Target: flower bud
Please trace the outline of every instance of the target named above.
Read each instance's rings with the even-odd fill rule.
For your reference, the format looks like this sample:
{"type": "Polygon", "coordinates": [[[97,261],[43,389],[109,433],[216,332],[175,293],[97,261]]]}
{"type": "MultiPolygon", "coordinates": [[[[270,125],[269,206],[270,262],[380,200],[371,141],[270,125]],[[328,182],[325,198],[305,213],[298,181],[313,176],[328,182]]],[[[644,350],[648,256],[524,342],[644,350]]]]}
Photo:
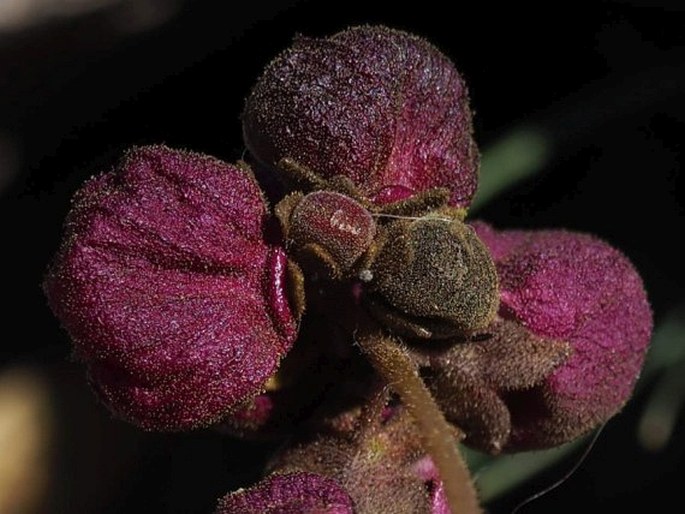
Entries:
{"type": "Polygon", "coordinates": [[[351,498],[335,480],[319,474],[304,472],[294,472],[285,474],[273,474],[255,486],[248,489],[241,489],[222,498],[219,502],[215,514],[263,514],[267,513],[290,514],[315,513],[320,514],[354,514],[351,498]]]}
{"type": "Polygon", "coordinates": [[[287,238],[288,244],[294,246],[296,251],[314,247],[318,253],[322,253],[331,261],[331,265],[341,272],[348,271],[371,243],[376,233],[376,227],[372,217],[368,210],[351,198],[342,194],[328,191],[317,191],[304,196],[291,211],[288,223],[287,238]]]}
{"type": "Polygon", "coordinates": [[[78,192],[65,226],[65,236],[60,250],[48,272],[44,287],[51,307],[73,339],[76,355],[87,364],[92,382],[100,397],[117,415],[147,429],[182,430],[214,423],[260,392],[295,339],[297,327],[287,299],[285,283],[286,259],[283,249],[266,243],[264,234],[267,211],[260,191],[249,171],[201,154],[178,151],[160,145],[131,149],[113,171],[92,179],[78,192]]]}
{"type": "Polygon", "coordinates": [[[455,219],[444,218],[438,215],[432,215],[413,220],[398,220],[389,225],[386,241],[371,269],[374,279],[368,288],[387,305],[386,310],[395,311],[397,318],[409,317],[414,325],[423,327],[427,337],[448,337],[468,335],[487,326],[497,312],[498,300],[498,282],[494,264],[485,246],[470,227],[455,219]]]}
{"type": "Polygon", "coordinates": [[[344,432],[335,432],[313,438],[302,438],[300,442],[282,449],[270,464],[271,474],[256,486],[229,494],[220,501],[216,514],[298,513],[307,512],[370,514],[385,513],[445,514],[449,512],[445,495],[437,470],[423,450],[413,423],[405,411],[398,409],[388,420],[366,419],[368,412],[357,418],[354,437],[344,432]]]}
{"type": "Polygon", "coordinates": [[[290,158],[325,178],[343,175],[351,179],[364,195],[380,203],[398,200],[435,187],[447,187],[451,192],[451,205],[467,208],[475,191],[477,181],[478,153],[472,137],[472,121],[465,84],[449,59],[425,40],[407,33],[382,27],[361,26],[349,29],[325,39],[298,37],[291,46],[272,61],[254,87],[247,101],[243,115],[244,142],[258,163],[271,167],[284,158],[290,158]]]}
{"type": "Polygon", "coordinates": [[[497,231],[482,223],[475,223],[474,228],[493,254],[500,279],[500,314],[520,324],[537,336],[568,343],[572,352],[567,359],[535,387],[503,391],[501,395],[511,414],[511,434],[505,450],[511,451],[554,446],[573,439],[604,422],[619,411],[630,396],[642,366],[652,330],[652,315],[640,277],[628,259],[614,248],[592,236],[560,230],[534,231],[497,231]]]}

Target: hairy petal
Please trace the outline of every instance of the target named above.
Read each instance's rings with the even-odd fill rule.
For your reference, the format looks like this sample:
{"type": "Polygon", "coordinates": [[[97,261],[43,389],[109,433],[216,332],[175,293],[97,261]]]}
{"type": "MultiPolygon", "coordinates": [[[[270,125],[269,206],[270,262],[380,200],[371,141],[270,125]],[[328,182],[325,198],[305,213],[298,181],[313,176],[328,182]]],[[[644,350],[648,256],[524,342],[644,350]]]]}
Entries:
{"type": "Polygon", "coordinates": [[[220,500],[215,513],[220,514],[299,514],[306,513],[329,514],[353,514],[352,501],[343,488],[333,479],[322,475],[306,472],[296,472],[285,474],[273,474],[255,486],[248,489],[241,489],[224,497],[220,500]]]}
{"type": "Polygon", "coordinates": [[[250,172],[204,155],[155,146],[131,149],[113,171],[92,179],[77,193],[71,213],[66,220],[64,241],[46,277],[45,290],[52,308],[73,339],[76,355],[87,363],[93,384],[105,403],[120,416],[147,429],[168,430],[186,429],[215,422],[237,405],[258,393],[294,340],[297,326],[288,306],[284,278],[286,260],[283,250],[264,241],[266,206],[250,172]]]}
{"type": "Polygon", "coordinates": [[[512,450],[551,446],[570,440],[600,424],[615,414],[629,398],[642,366],[652,329],[652,314],[641,279],[628,259],[614,248],[592,236],[560,230],[534,231],[497,231],[482,223],[474,223],[477,233],[493,253],[500,278],[501,296],[500,314],[522,324],[534,334],[547,338],[565,341],[572,347],[571,356],[539,385],[534,388],[507,393],[504,398],[510,409],[512,417],[512,434],[507,449],[512,450]]]}
{"type": "Polygon", "coordinates": [[[463,80],[447,57],[423,39],[400,31],[379,27],[362,26],[349,29],[325,39],[299,38],[267,67],[248,98],[243,116],[244,140],[253,156],[264,165],[272,166],[282,158],[289,157],[324,177],[346,175],[368,196],[381,203],[400,200],[418,192],[440,186],[450,188],[452,205],[465,208],[469,205],[477,184],[478,154],[472,135],[472,118],[468,103],[468,93],[463,80]]]}
{"type": "Polygon", "coordinates": [[[498,280],[494,264],[485,245],[477,238],[471,228],[457,220],[447,221],[442,218],[428,216],[415,220],[403,220],[392,222],[387,231],[387,243],[383,245],[372,267],[375,280],[369,287],[391,306],[406,315],[423,318],[426,331],[437,337],[452,336],[456,334],[470,334],[487,326],[496,314],[498,305],[498,280]]]}

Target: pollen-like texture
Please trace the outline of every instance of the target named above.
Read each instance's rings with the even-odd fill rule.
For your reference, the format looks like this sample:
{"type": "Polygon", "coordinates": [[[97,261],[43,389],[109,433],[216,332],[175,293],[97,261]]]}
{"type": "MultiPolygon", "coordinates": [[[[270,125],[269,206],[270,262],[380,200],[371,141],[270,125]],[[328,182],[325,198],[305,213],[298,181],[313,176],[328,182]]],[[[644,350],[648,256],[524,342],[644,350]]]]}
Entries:
{"type": "Polygon", "coordinates": [[[652,315],[640,277],[627,258],[607,244],[592,236],[560,230],[534,231],[497,231],[482,223],[475,223],[474,227],[480,237],[492,251],[500,277],[501,297],[500,313],[519,322],[539,336],[568,342],[572,348],[572,355],[537,387],[505,395],[505,400],[512,414],[512,434],[506,450],[514,450],[552,446],[570,440],[602,423],[616,413],[629,398],[641,368],[652,331],[652,315]]]}
{"type": "Polygon", "coordinates": [[[249,171],[201,154],[173,150],[160,145],[130,150],[114,170],[92,179],[78,192],[66,222],[64,242],[46,276],[45,289],[51,307],[73,339],[76,354],[87,364],[93,385],[103,401],[119,416],[150,430],[180,430],[208,424],[220,419],[238,404],[259,393],[296,336],[296,325],[288,305],[284,286],[285,256],[282,249],[266,244],[263,234],[267,211],[259,189],[249,171]]]}
{"type": "Polygon", "coordinates": [[[422,317],[435,321],[447,321],[461,334],[469,334],[488,325],[496,313],[498,303],[496,270],[487,249],[468,226],[460,222],[436,218],[427,217],[411,221],[403,220],[392,223],[388,230],[388,241],[382,249],[372,271],[377,278],[374,287],[386,302],[408,315],[422,317]]]}
{"type": "Polygon", "coordinates": [[[228,495],[220,500],[215,514],[301,514],[305,513],[328,514],[353,514],[353,508],[351,499],[345,491],[335,480],[319,474],[304,472],[297,472],[285,474],[275,474],[262,481],[252,488],[239,490],[228,495]]]}
{"type": "Polygon", "coordinates": [[[272,166],[282,158],[289,157],[325,177],[344,175],[353,180],[364,194],[381,203],[402,199],[412,194],[438,186],[450,188],[452,204],[463,208],[469,205],[477,184],[478,152],[472,137],[472,119],[466,86],[450,60],[432,45],[419,37],[388,28],[363,26],[349,29],[326,39],[300,37],[268,66],[248,98],[243,117],[244,140],[254,157],[264,165],[272,166]]]}

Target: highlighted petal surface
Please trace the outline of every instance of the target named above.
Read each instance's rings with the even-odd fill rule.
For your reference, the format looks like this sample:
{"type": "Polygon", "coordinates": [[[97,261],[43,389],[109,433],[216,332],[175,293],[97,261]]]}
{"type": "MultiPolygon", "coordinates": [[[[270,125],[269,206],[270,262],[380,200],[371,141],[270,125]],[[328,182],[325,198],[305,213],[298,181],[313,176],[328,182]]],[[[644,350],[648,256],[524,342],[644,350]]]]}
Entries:
{"type": "Polygon", "coordinates": [[[50,305],[72,337],[77,356],[87,363],[93,384],[104,402],[118,415],[147,429],[180,430],[213,423],[231,411],[236,405],[259,393],[296,337],[296,325],[288,305],[285,289],[285,257],[283,250],[264,241],[264,228],[267,212],[260,190],[248,171],[204,155],[154,146],[132,149],[113,171],[90,180],[77,194],[65,227],[65,241],[47,275],[45,286],[50,305]]]}
{"type": "Polygon", "coordinates": [[[328,514],[353,514],[352,501],[343,488],[333,479],[313,473],[303,472],[272,475],[250,489],[245,489],[234,492],[221,499],[215,514],[300,514],[305,513],[328,514]]]}
{"type": "Polygon", "coordinates": [[[479,236],[492,251],[500,277],[501,295],[500,313],[517,321],[539,336],[566,341],[572,346],[572,355],[542,383],[534,388],[510,393],[504,397],[512,416],[512,433],[507,450],[553,446],[574,438],[608,419],[620,409],[630,396],[642,366],[652,329],[652,315],[640,277],[626,257],[612,247],[592,236],[560,230],[532,231],[497,231],[482,223],[474,223],[479,236]]]}
{"type": "Polygon", "coordinates": [[[256,159],[267,166],[275,165],[281,158],[289,157],[324,177],[344,175],[352,179],[364,194],[381,203],[399,200],[421,191],[435,187],[447,187],[452,192],[451,203],[462,208],[468,206],[477,185],[478,154],[472,135],[472,121],[465,84],[449,59],[425,40],[406,33],[381,27],[355,27],[325,39],[299,38],[269,65],[248,98],[243,118],[244,141],[256,159]]]}

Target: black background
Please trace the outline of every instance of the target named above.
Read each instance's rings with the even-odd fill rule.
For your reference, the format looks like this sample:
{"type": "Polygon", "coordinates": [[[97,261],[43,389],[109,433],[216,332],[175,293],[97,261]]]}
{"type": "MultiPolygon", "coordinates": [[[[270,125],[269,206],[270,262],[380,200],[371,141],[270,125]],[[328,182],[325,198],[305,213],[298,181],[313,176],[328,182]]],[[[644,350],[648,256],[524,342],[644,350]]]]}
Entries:
{"type": "MultiPolygon", "coordinates": [[[[484,148],[523,122],[544,128],[554,144],[552,158],[542,173],[512,189],[477,214],[501,227],[563,227],[595,233],[622,249],[642,272],[658,324],[671,308],[683,302],[682,204],[685,113],[685,9],[680,2],[627,1],[580,3],[549,2],[542,7],[526,3],[456,2],[452,14],[432,0],[385,8],[367,1],[325,2],[270,2],[255,0],[243,3],[177,0],[169,18],[138,28],[124,16],[100,13],[40,26],[20,33],[0,35],[0,139],[14,149],[14,175],[7,166],[0,185],[0,222],[4,287],[2,366],[32,363],[43,369],[53,383],[59,440],[54,449],[53,492],[46,512],[209,512],[220,495],[256,479],[269,447],[236,441],[208,432],[183,435],[144,434],[110,417],[89,394],[81,367],[69,361],[69,342],[46,306],[40,287],[42,274],[57,246],[71,195],[87,176],[105,169],[124,148],[136,144],[159,142],[209,153],[233,162],[243,153],[239,118],[243,100],[263,66],[299,32],[321,37],[353,24],[380,23],[424,35],[450,56],[467,79],[476,115],[476,138],[484,148]]],[[[679,427],[665,450],[651,454],[636,444],[635,423],[643,396],[639,396],[606,429],[584,465],[562,487],[525,508],[522,512],[639,511],[668,504],[680,505],[685,437],[679,427]]],[[[488,507],[491,513],[507,513],[522,499],[560,477],[573,463],[567,460],[488,507]]]]}

